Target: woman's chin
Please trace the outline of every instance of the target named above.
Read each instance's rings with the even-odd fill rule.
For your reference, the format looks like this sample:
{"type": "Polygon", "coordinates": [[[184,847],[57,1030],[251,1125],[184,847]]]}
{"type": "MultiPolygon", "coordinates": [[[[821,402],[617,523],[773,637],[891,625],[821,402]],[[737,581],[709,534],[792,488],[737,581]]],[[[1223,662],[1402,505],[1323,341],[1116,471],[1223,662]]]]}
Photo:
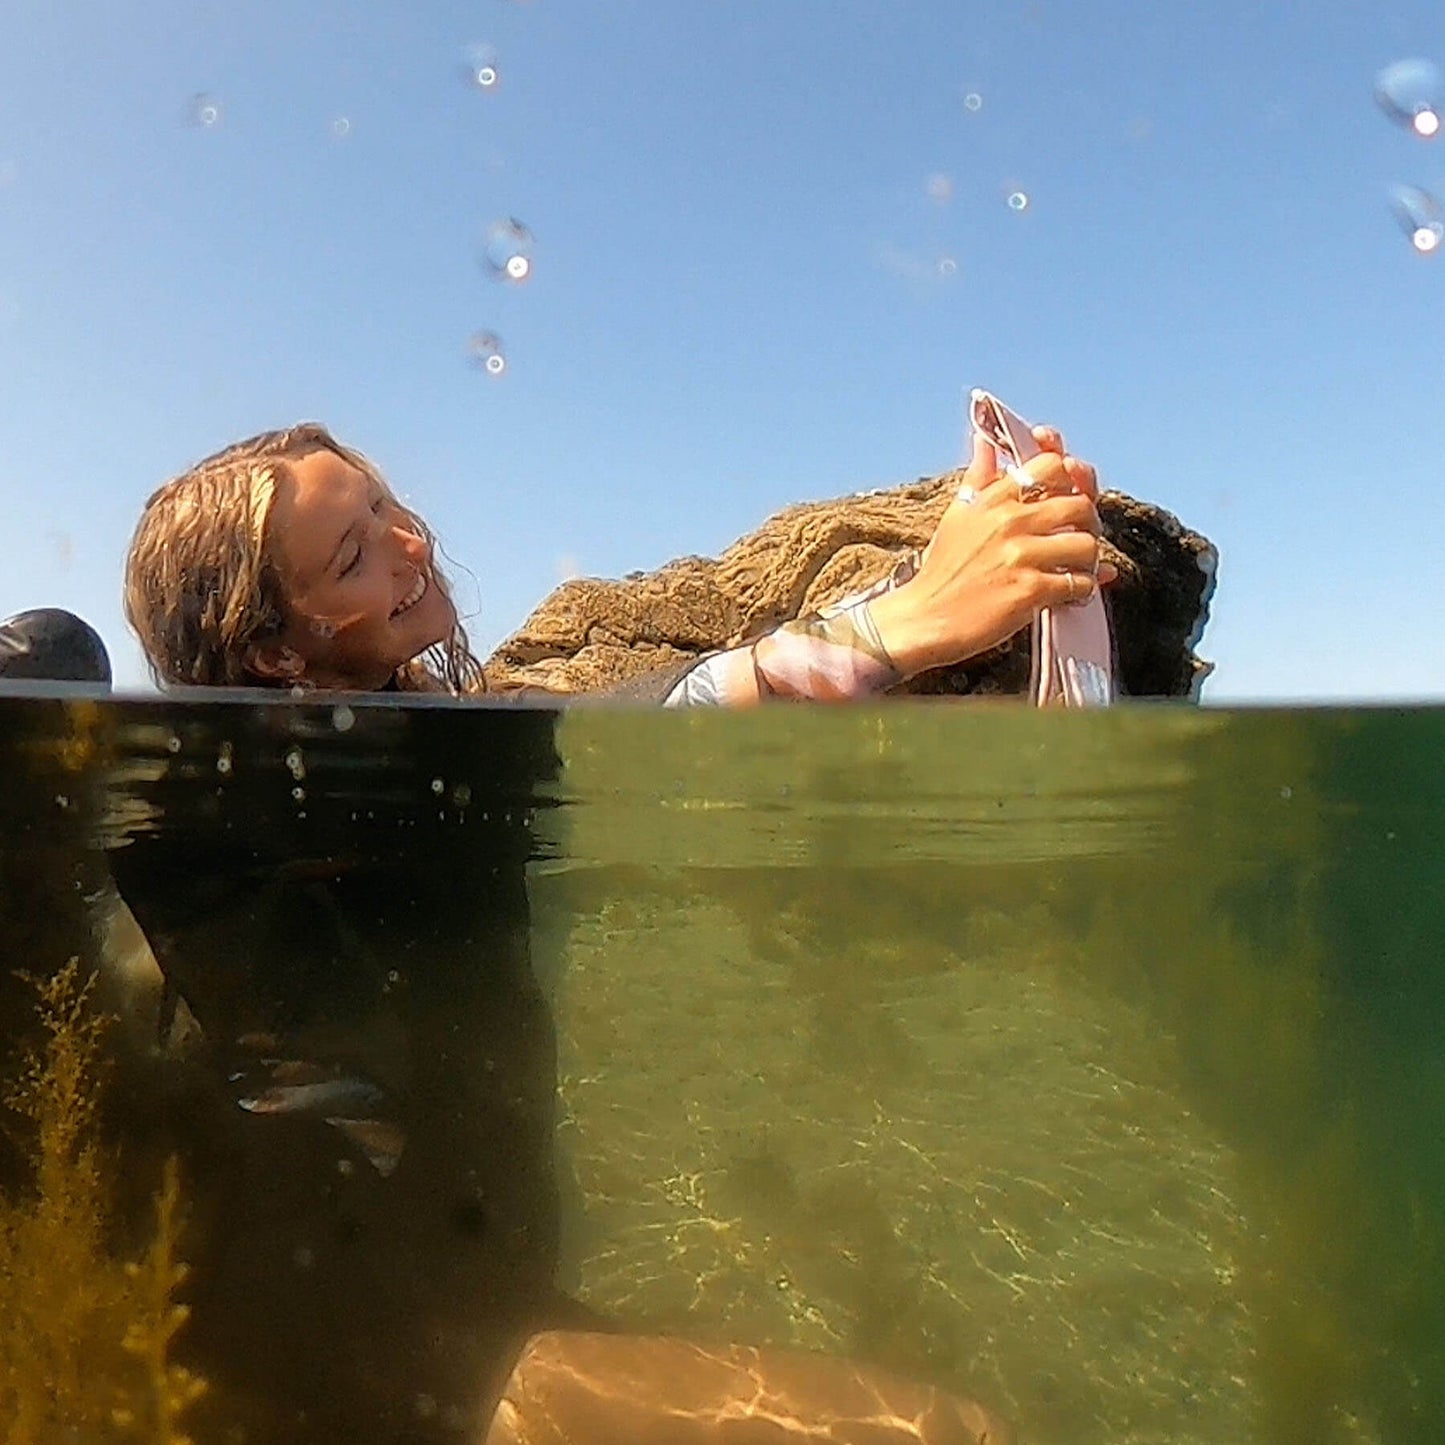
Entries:
{"type": "Polygon", "coordinates": [[[449,601],[445,606],[437,609],[439,616],[417,619],[417,629],[413,636],[414,656],[418,656],[431,648],[445,644],[451,636],[456,623],[456,614],[449,601]]]}

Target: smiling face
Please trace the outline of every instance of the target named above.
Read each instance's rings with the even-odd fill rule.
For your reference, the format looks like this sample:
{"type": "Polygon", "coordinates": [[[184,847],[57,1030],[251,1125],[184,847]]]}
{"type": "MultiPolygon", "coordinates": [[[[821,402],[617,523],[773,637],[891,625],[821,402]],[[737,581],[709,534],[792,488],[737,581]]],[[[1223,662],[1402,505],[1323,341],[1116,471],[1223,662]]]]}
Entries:
{"type": "Polygon", "coordinates": [[[328,687],[374,690],[386,684],[401,666],[447,638],[457,622],[454,606],[434,574],[431,546],[415,518],[375,480],[336,452],[319,448],[289,460],[279,476],[267,526],[268,548],[281,578],[288,613],[285,630],[275,642],[258,647],[252,666],[266,675],[328,687]]]}

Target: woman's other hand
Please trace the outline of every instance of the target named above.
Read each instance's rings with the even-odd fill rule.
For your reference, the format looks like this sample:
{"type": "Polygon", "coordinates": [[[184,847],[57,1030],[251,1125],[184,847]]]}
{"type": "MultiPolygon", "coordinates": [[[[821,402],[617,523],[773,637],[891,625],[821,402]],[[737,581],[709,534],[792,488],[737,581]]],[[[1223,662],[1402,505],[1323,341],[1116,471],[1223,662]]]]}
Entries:
{"type": "Polygon", "coordinates": [[[1022,468],[1031,483],[1025,492],[1013,476],[1000,473],[994,446],[975,435],[974,453],[958,496],[941,519],[913,579],[869,603],[873,621],[890,657],[905,676],[971,658],[1008,639],[1030,621],[1039,609],[1084,601],[1118,574],[1111,564],[1100,562],[1096,472],[1092,466],[1065,453],[1061,436],[1050,428],[1035,428],[1034,435],[1044,451],[1022,468]]]}

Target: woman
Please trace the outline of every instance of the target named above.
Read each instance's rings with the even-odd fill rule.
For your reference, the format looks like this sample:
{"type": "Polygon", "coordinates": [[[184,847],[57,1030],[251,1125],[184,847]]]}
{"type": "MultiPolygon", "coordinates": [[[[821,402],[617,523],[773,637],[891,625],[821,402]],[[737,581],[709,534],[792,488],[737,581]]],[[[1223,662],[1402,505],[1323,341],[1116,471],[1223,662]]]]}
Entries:
{"type": "MultiPolygon", "coordinates": [[[[483,677],[435,559],[435,540],[421,517],[401,504],[374,465],[314,423],[262,435],[229,447],[163,486],[147,501],[127,561],[125,608],[159,682],[173,684],[441,691],[463,696],[484,690],[483,677]]],[[[871,695],[928,668],[959,662],[1002,642],[1028,623],[1039,609],[1082,602],[1115,576],[1112,566],[1100,563],[1095,469],[1065,452],[1058,433],[1040,428],[1034,433],[1046,451],[1027,465],[1029,489],[1000,474],[993,447],[979,437],[957,502],[945,514],[929,546],[881,586],[815,616],[787,623],[747,645],[706,657],[667,684],[664,702],[746,704],[774,695],[835,701],[871,695]]]]}
{"type": "MultiPolygon", "coordinates": [[[[513,804],[551,778],[553,712],[496,714],[486,748],[453,709],[367,709],[373,749],[396,770],[426,765],[403,795],[433,799],[426,779],[464,780],[472,810],[464,827],[448,809],[418,809],[407,829],[357,826],[354,800],[318,789],[301,814],[278,820],[259,769],[222,814],[197,805],[214,780],[177,767],[150,783],[152,808],[171,821],[116,852],[116,872],[172,988],[184,996],[211,1046],[213,1075],[253,1094],[252,1039],[270,1067],[360,1086],[399,1141],[382,1163],[350,1159],[338,1126],[352,1121],[284,1113],[285,1080],[236,1107],[224,1092],[183,1158],[197,1198],[214,1201],[193,1260],[188,1356],[213,1380],[210,1424],[252,1420],[255,1434],[290,1445],[325,1438],[454,1445],[479,1437],[505,1387],[509,1402],[488,1439],[502,1441],[533,1392],[587,1417],[618,1378],[643,1382],[646,1397],[627,1400],[636,1439],[651,1410],[675,1433],[680,1415],[732,1417],[767,1374],[786,1380],[801,1424],[874,1411],[900,1387],[832,1361],[797,1361],[729,1347],[707,1371],[678,1342],[589,1335],[599,1322],[556,1288],[560,1222],[552,1130],[557,1068],[550,1012],[533,975],[525,865],[534,850],[525,810],[513,804]]],[[[161,683],[478,693],[484,686],[423,520],[400,503],[372,464],[315,425],[243,441],[164,486],[148,502],[127,561],[126,610],[161,683]]],[[[1091,595],[1098,555],[1094,472],[1053,447],[1028,467],[1036,499],[996,476],[993,450],[980,444],[965,482],[978,497],[950,508],[928,549],[879,591],[700,662],[653,694],[672,702],[750,703],[765,696],[856,697],[995,644],[1029,621],[1035,609],[1091,595]]],[[[264,720],[221,712],[216,727],[264,735],[264,720]]],[[[939,1398],[961,1421],[993,1417],[939,1398]]]]}

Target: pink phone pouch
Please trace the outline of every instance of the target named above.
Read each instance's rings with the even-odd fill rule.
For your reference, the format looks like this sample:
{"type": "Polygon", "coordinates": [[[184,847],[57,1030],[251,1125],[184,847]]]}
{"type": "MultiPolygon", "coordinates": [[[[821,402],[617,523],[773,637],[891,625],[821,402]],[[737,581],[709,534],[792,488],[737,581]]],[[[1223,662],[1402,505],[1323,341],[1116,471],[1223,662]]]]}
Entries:
{"type": "MultiPolygon", "coordinates": [[[[1058,608],[1043,608],[1034,616],[1030,699],[1036,706],[1104,706],[1113,702],[1113,644],[1109,618],[1099,590],[1096,586],[1086,601],[1058,608]]],[[[1029,484],[1021,466],[1041,452],[1028,424],[987,392],[976,390],[971,395],[970,415],[974,429],[999,450],[1007,472],[1017,472],[1021,488],[1029,484]]]]}

